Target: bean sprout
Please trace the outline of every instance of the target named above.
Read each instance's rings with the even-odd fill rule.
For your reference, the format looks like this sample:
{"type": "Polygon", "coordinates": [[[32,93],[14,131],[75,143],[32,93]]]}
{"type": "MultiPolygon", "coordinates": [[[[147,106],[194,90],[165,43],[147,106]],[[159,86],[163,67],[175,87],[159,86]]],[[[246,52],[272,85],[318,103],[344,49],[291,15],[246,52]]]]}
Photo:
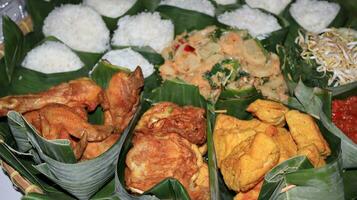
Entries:
{"type": "Polygon", "coordinates": [[[357,81],[357,42],[356,31],[349,29],[337,29],[333,28],[329,29],[325,29],[319,34],[308,32],[304,34],[299,30],[298,36],[294,41],[302,47],[301,57],[306,60],[314,60],[318,64],[317,71],[323,73],[324,77],[328,72],[332,72],[332,76],[328,79],[328,85],[333,87],[346,84],[352,82],[357,81]]]}

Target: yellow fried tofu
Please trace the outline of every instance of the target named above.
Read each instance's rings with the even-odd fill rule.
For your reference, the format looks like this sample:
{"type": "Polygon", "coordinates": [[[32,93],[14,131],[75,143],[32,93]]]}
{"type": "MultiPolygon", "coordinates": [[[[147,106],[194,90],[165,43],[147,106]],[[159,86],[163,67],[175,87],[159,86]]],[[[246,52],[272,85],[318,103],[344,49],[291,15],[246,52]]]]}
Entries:
{"type": "Polygon", "coordinates": [[[266,100],[257,99],[257,100],[250,104],[246,110],[251,113],[259,119],[264,122],[270,124],[281,127],[285,125],[285,113],[289,111],[289,109],[282,104],[277,102],[266,100]]]}
{"type": "Polygon", "coordinates": [[[221,164],[224,159],[231,153],[236,146],[243,142],[249,142],[255,137],[253,136],[257,133],[253,130],[251,129],[241,131],[237,129],[217,129],[219,130],[215,130],[213,138],[216,152],[217,162],[219,169],[221,166],[221,164]]]}
{"type": "Polygon", "coordinates": [[[259,122],[261,121],[255,119],[251,120],[240,120],[234,117],[222,114],[217,116],[214,131],[213,137],[216,153],[218,163],[218,167],[220,167],[222,162],[232,151],[237,145],[246,140],[251,140],[254,135],[258,132],[264,133],[268,127],[272,126],[265,123],[259,122]]]}
{"type": "Polygon", "coordinates": [[[273,138],[263,133],[257,133],[251,143],[240,143],[232,152],[228,157],[224,159],[222,163],[221,170],[224,180],[227,186],[231,189],[238,192],[245,192],[251,189],[261,181],[266,173],[274,167],[278,163],[279,159],[279,148],[273,139],[273,138]]]}
{"type": "Polygon", "coordinates": [[[322,135],[317,125],[312,117],[308,115],[295,110],[291,110],[285,114],[285,117],[291,133],[292,137],[297,145],[298,149],[301,149],[312,144],[316,146],[319,153],[324,159],[331,154],[331,151],[328,144],[322,135]]]}
{"type": "Polygon", "coordinates": [[[257,200],[259,196],[261,188],[262,188],[263,182],[262,180],[259,184],[258,184],[252,189],[246,192],[241,192],[236,195],[233,200],[257,200]]]}
{"type": "Polygon", "coordinates": [[[290,133],[284,128],[277,128],[277,135],[276,133],[273,137],[274,141],[278,144],[280,152],[280,154],[279,163],[280,163],[296,155],[297,155],[297,147],[290,133]]]}
{"type": "Polygon", "coordinates": [[[231,116],[223,114],[219,114],[216,118],[216,121],[214,130],[223,129],[236,129],[240,130],[253,129],[262,123],[260,121],[255,119],[249,120],[241,120],[231,116]]]}
{"type": "Polygon", "coordinates": [[[303,155],[307,156],[307,157],[315,168],[318,168],[324,166],[326,164],[324,159],[319,153],[317,147],[313,144],[306,146],[298,150],[297,154],[299,155],[303,155]]]}

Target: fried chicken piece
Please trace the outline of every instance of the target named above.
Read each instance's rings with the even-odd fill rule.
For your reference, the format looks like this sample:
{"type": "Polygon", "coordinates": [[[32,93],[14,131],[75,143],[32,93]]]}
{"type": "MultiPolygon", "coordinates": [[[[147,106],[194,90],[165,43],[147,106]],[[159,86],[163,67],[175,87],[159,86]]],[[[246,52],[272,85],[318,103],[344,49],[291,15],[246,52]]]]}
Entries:
{"type": "Polygon", "coordinates": [[[312,117],[308,115],[295,110],[291,110],[285,114],[285,117],[290,130],[292,136],[294,140],[297,145],[298,149],[301,149],[312,144],[316,146],[320,155],[325,158],[331,154],[331,151],[328,144],[322,135],[317,125],[312,117]]]}
{"type": "MultiPolygon", "coordinates": [[[[50,104],[39,110],[28,112],[24,114],[25,119],[37,130],[38,134],[43,137],[49,140],[60,139],[66,139],[69,141],[75,156],[77,160],[81,157],[84,150],[87,145],[87,134],[86,132],[82,134],[78,139],[78,137],[76,138],[72,137],[70,132],[66,129],[59,126],[55,124],[49,124],[48,120],[44,121],[41,120],[43,120],[43,116],[42,115],[41,110],[46,109],[51,109],[50,107],[62,106],[66,108],[68,108],[64,105],[56,104],[50,104]]],[[[72,109],[72,111],[77,112],[81,112],[81,109],[72,109]]]]}
{"type": "Polygon", "coordinates": [[[260,191],[262,187],[263,183],[263,181],[261,181],[261,182],[257,184],[254,188],[246,192],[241,192],[236,195],[233,200],[257,200],[259,197],[260,191]]]}
{"type": "Polygon", "coordinates": [[[183,137],[189,141],[194,144],[201,145],[206,142],[206,120],[204,116],[205,112],[204,109],[191,106],[185,106],[181,107],[173,103],[169,102],[160,102],[152,107],[147,111],[144,114],[141,118],[136,127],[136,130],[146,130],[146,132],[165,133],[175,133],[183,137]]]}
{"type": "Polygon", "coordinates": [[[104,101],[102,105],[104,109],[104,124],[114,126],[117,133],[121,133],[128,125],[136,111],[139,104],[141,90],[144,84],[144,80],[142,72],[140,67],[137,67],[134,72],[130,73],[123,72],[119,72],[113,75],[111,79],[105,92],[106,94],[105,103],[104,101]]]}
{"type": "MultiPolygon", "coordinates": [[[[64,130],[74,137],[77,138],[82,138],[84,132],[87,134],[87,141],[101,141],[108,137],[108,136],[112,134],[112,131],[99,131],[94,126],[90,124],[82,118],[69,107],[65,105],[59,104],[51,104],[46,106],[39,110],[39,113],[41,121],[41,130],[42,136],[48,139],[55,139],[59,138],[58,134],[63,130],[64,130]]],[[[106,129],[111,129],[111,127],[106,127],[106,129]]]]}
{"type": "Polygon", "coordinates": [[[285,125],[285,113],[289,111],[289,109],[282,104],[273,101],[257,99],[257,100],[250,104],[246,110],[251,113],[263,122],[277,126],[282,127],[285,125]]]}
{"type": "Polygon", "coordinates": [[[274,167],[278,163],[280,155],[279,154],[279,148],[278,146],[271,137],[263,133],[257,133],[254,138],[250,144],[248,142],[239,144],[226,159],[223,160],[221,170],[224,180],[228,187],[233,190],[239,192],[245,192],[251,189],[256,185],[263,179],[265,174],[274,167]]]}
{"type": "Polygon", "coordinates": [[[315,168],[318,168],[324,166],[326,164],[324,158],[320,155],[318,150],[315,144],[310,144],[312,145],[305,146],[302,148],[298,150],[297,154],[300,155],[305,155],[310,161],[315,168]]]}
{"type": "Polygon", "coordinates": [[[274,141],[278,144],[279,148],[280,155],[279,162],[280,163],[296,155],[297,155],[297,147],[290,133],[284,128],[280,128],[278,127],[276,132],[273,136],[274,141]]]}
{"type": "Polygon", "coordinates": [[[136,132],[132,141],[134,147],[130,149],[126,157],[125,181],[127,187],[134,192],[143,191],[148,190],[161,181],[169,177],[177,179],[186,189],[192,199],[209,199],[207,192],[209,190],[208,179],[208,169],[205,165],[197,146],[184,139],[175,133],[159,134],[155,134],[136,132]]]}
{"type": "Polygon", "coordinates": [[[240,120],[234,117],[226,115],[221,114],[217,116],[213,136],[214,144],[218,163],[218,167],[221,167],[222,162],[232,151],[236,146],[245,141],[249,142],[253,138],[256,133],[265,133],[268,128],[274,126],[267,124],[263,123],[255,119],[251,120],[240,120]]]}
{"type": "Polygon", "coordinates": [[[80,161],[83,161],[93,159],[99,156],[105,152],[111,147],[119,140],[120,136],[120,134],[111,134],[111,135],[102,141],[96,142],[88,142],[88,143],[84,151],[80,161]]]}
{"type": "Polygon", "coordinates": [[[56,103],[60,104],[64,104],[71,107],[84,108],[89,111],[93,111],[103,100],[103,91],[95,82],[88,78],[82,78],[70,81],[67,83],[63,83],[53,87],[46,91],[40,93],[34,94],[21,95],[11,96],[0,98],[0,116],[5,116],[8,111],[14,110],[20,113],[24,113],[29,111],[36,110],[40,109],[49,104],[56,103]]]}

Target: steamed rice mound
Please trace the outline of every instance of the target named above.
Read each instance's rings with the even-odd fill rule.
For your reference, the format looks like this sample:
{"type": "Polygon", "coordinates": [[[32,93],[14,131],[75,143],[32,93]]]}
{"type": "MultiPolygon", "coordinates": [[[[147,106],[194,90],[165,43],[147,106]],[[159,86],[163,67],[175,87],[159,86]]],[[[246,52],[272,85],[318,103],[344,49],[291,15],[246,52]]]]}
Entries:
{"type": "Polygon", "coordinates": [[[118,27],[115,31],[112,40],[112,44],[116,46],[137,46],[141,47],[148,46],[152,48],[159,53],[167,46],[168,46],[173,39],[174,35],[174,27],[173,23],[169,20],[162,20],[158,12],[152,13],[148,13],[144,12],[137,15],[131,16],[126,16],[118,20],[118,27]]]}
{"type": "Polygon", "coordinates": [[[95,53],[104,52],[109,46],[109,31],[106,26],[103,20],[99,14],[91,8],[86,6],[80,5],[76,5],[68,4],[60,7],[55,8],[46,18],[44,22],[43,30],[44,36],[54,36],[56,37],[73,49],[80,51],[89,52],[97,52],[95,53]]]}
{"type": "Polygon", "coordinates": [[[289,11],[298,24],[308,31],[318,33],[324,29],[328,27],[328,26],[335,18],[340,10],[340,6],[336,3],[331,3],[327,1],[307,0],[298,0],[292,4],[289,11]]]}
{"type": "Polygon", "coordinates": [[[271,15],[265,13],[258,9],[253,9],[246,5],[242,6],[242,7],[230,12],[226,12],[218,16],[218,21],[224,24],[240,29],[246,29],[253,37],[257,37],[258,39],[262,39],[269,35],[272,32],[281,29],[281,27],[275,17],[271,15]]]}
{"type": "Polygon", "coordinates": [[[250,7],[254,8],[258,8],[263,9],[269,12],[273,13],[277,15],[281,13],[291,1],[292,0],[246,0],[246,2],[250,7]]]}
{"type": "Polygon", "coordinates": [[[142,70],[143,74],[145,78],[151,75],[154,71],[154,66],[147,61],[142,55],[137,52],[134,51],[130,48],[124,48],[126,49],[112,50],[110,51],[105,54],[102,58],[102,60],[106,60],[112,64],[113,65],[119,66],[121,67],[125,67],[131,70],[132,71],[134,71],[137,66],[140,66],[142,70]]]}
{"type": "Polygon", "coordinates": [[[22,64],[23,67],[36,71],[48,74],[52,73],[56,73],[74,71],[79,69],[83,67],[84,65],[78,56],[69,48],[65,45],[59,42],[47,41],[41,45],[36,47],[29,52],[27,54],[22,64]]]}
{"type": "Polygon", "coordinates": [[[168,5],[181,8],[184,9],[191,10],[199,12],[212,16],[214,16],[215,12],[215,8],[211,2],[207,0],[162,0],[160,3],[160,5],[168,5]]]}
{"type": "Polygon", "coordinates": [[[116,18],[123,15],[124,14],[138,1],[136,0],[84,0],[83,2],[84,4],[89,6],[96,10],[98,13],[104,16],[112,18],[116,18]]]}

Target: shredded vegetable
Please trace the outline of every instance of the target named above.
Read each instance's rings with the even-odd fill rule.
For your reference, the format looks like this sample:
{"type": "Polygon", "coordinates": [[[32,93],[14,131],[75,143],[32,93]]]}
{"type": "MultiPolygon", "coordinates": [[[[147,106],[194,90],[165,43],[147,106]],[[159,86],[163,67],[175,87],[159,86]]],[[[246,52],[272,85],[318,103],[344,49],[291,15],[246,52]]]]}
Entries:
{"type": "Polygon", "coordinates": [[[296,38],[295,42],[301,46],[302,50],[301,57],[306,60],[314,60],[318,66],[316,70],[319,72],[323,72],[325,76],[329,71],[333,75],[329,76],[328,85],[334,87],[352,82],[357,81],[357,40],[356,31],[352,29],[348,29],[344,28],[340,29],[330,28],[332,29],[326,29],[319,34],[308,32],[305,33],[299,32],[299,36],[296,38]]]}

